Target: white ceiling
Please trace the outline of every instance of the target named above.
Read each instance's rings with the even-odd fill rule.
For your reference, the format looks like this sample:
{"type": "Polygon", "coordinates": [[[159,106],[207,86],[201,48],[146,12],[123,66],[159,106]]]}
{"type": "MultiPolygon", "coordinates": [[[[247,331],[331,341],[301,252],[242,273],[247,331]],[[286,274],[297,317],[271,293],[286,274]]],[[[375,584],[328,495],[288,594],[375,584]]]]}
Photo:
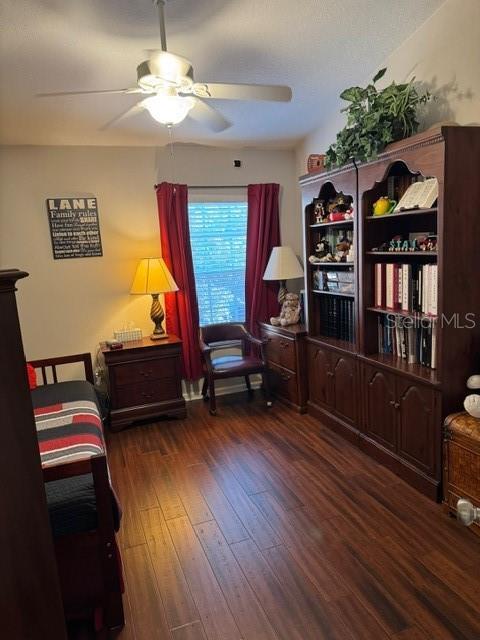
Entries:
{"type": "MultiPolygon", "coordinates": [[[[364,82],[389,54],[397,47],[441,5],[443,0],[234,0],[170,0],[166,8],[168,49],[193,61],[196,81],[219,81],[285,84],[292,86],[294,98],[291,104],[215,101],[215,106],[235,125],[221,134],[215,134],[188,120],[173,130],[176,141],[220,145],[290,146],[318,126],[336,105],[338,93],[346,86],[364,82]]],[[[2,24],[0,74],[0,142],[6,144],[159,145],[168,142],[167,131],[144,112],[105,131],[98,131],[103,124],[138,100],[134,95],[89,96],[41,99],[33,97],[40,92],[121,88],[135,85],[137,64],[145,58],[144,49],[159,48],[157,9],[148,0],[2,0],[0,18],[2,24]]]]}

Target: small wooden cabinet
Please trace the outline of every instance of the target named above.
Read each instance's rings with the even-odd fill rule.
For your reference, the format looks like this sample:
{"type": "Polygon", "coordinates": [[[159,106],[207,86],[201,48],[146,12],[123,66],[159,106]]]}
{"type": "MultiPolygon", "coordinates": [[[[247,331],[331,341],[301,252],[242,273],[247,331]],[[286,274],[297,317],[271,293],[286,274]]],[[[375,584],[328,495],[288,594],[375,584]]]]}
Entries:
{"type": "Polygon", "coordinates": [[[163,416],[182,417],[186,416],[185,401],[182,395],[181,342],[176,336],[171,335],[166,339],[154,342],[149,338],[125,343],[124,349],[112,350],[103,343],[101,348],[108,376],[108,387],[111,401],[110,424],[111,431],[118,431],[136,421],[163,416]]]}
{"type": "Polygon", "coordinates": [[[363,369],[363,391],[365,404],[364,427],[364,432],[385,447],[393,451],[397,449],[397,438],[395,401],[395,376],[379,369],[365,365],[363,369]]]}
{"type": "Polygon", "coordinates": [[[329,418],[334,417],[340,426],[343,426],[345,435],[355,435],[357,430],[354,426],[357,418],[358,410],[357,406],[356,373],[357,364],[355,359],[343,353],[326,348],[322,344],[308,338],[307,345],[307,363],[309,394],[309,409],[320,417],[330,422],[329,418]]]}
{"type": "Polygon", "coordinates": [[[362,392],[365,400],[364,420],[363,424],[365,436],[372,439],[391,452],[410,467],[430,478],[434,484],[439,482],[441,473],[439,461],[439,454],[441,445],[438,424],[440,420],[440,393],[429,386],[370,365],[362,364],[362,392]]]}
{"type": "Polygon", "coordinates": [[[307,389],[305,359],[305,339],[306,331],[303,325],[294,325],[286,327],[277,327],[264,323],[260,323],[261,337],[267,341],[266,348],[269,370],[270,382],[273,394],[276,398],[284,402],[301,413],[306,412],[307,389]]]}

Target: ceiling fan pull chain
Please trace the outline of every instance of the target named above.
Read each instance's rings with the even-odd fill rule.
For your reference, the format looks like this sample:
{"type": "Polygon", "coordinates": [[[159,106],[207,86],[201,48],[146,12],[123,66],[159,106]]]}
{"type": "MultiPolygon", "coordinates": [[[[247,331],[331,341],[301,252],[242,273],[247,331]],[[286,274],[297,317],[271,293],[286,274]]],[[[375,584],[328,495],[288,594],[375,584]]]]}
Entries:
{"type": "Polygon", "coordinates": [[[165,24],[165,17],[164,12],[165,0],[153,0],[154,5],[158,6],[159,16],[159,23],[160,33],[161,47],[163,51],[167,51],[166,31],[165,24]]]}

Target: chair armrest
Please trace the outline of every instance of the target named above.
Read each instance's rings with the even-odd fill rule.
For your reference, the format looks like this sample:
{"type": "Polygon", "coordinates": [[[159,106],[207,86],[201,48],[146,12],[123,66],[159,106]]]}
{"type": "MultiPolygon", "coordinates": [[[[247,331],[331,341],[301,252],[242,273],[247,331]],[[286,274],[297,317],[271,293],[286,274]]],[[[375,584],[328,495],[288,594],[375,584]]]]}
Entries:
{"type": "Polygon", "coordinates": [[[199,343],[201,353],[204,359],[206,365],[209,370],[213,369],[212,368],[211,357],[212,348],[208,345],[200,338],[199,343]]]}
{"type": "Polygon", "coordinates": [[[254,336],[245,328],[245,336],[248,341],[259,349],[261,359],[264,365],[268,364],[265,351],[265,347],[268,341],[267,339],[260,339],[254,336]]]}
{"type": "Polygon", "coordinates": [[[267,344],[267,339],[261,339],[257,338],[251,334],[248,330],[245,329],[245,335],[247,340],[253,344],[257,346],[261,347],[267,344]]]}

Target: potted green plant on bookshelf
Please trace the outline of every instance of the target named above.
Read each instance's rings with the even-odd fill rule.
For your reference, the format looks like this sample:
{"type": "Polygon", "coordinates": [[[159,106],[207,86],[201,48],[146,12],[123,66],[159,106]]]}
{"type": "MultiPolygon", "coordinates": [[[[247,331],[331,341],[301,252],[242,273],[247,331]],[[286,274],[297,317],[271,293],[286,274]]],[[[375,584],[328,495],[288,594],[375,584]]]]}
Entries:
{"type": "Polygon", "coordinates": [[[337,135],[336,140],[326,152],[325,163],[327,170],[346,164],[353,158],[358,161],[372,161],[390,143],[412,135],[418,131],[417,108],[432,98],[429,92],[420,93],[414,85],[414,77],[408,83],[400,84],[392,83],[379,91],[375,85],[384,75],[387,69],[383,68],[376,74],[371,83],[364,88],[356,86],[345,89],[339,96],[350,104],[341,110],[347,114],[347,124],[337,135]]]}

